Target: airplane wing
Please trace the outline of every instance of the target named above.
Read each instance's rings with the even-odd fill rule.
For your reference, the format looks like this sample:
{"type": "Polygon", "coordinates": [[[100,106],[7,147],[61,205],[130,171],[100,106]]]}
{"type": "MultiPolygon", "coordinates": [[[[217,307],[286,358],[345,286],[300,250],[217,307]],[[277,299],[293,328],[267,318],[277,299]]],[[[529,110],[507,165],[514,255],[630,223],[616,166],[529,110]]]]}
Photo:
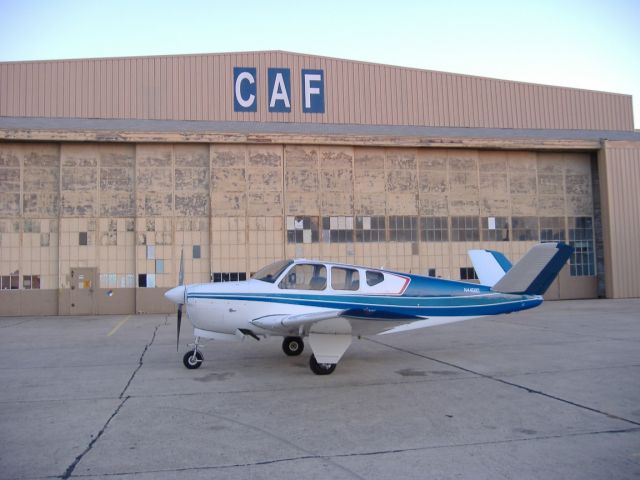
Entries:
{"type": "Polygon", "coordinates": [[[297,334],[300,327],[304,327],[308,331],[322,331],[326,329],[333,331],[336,324],[341,332],[348,330],[355,335],[374,335],[401,325],[410,324],[416,320],[413,316],[405,319],[391,318],[382,311],[369,311],[348,309],[350,310],[335,310],[323,311],[301,314],[292,314],[270,315],[254,319],[251,323],[258,327],[271,331],[277,334],[297,334]]]}
{"type": "Polygon", "coordinates": [[[342,310],[332,310],[328,311],[315,312],[302,314],[280,315],[270,315],[254,319],[251,323],[259,327],[276,332],[289,332],[301,326],[310,325],[314,323],[340,317],[345,312],[342,310]]]}

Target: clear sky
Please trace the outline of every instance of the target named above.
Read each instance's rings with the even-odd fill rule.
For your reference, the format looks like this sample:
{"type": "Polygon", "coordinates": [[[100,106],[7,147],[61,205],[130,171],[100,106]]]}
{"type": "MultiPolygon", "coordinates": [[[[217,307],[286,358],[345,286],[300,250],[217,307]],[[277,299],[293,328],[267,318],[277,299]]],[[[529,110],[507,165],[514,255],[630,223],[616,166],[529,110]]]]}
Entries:
{"type": "Polygon", "coordinates": [[[640,0],[538,0],[534,1],[498,0],[374,0],[270,1],[162,0],[0,0],[0,61],[228,52],[266,50],[281,50],[513,80],[630,94],[634,97],[635,126],[640,129],[640,0]]]}

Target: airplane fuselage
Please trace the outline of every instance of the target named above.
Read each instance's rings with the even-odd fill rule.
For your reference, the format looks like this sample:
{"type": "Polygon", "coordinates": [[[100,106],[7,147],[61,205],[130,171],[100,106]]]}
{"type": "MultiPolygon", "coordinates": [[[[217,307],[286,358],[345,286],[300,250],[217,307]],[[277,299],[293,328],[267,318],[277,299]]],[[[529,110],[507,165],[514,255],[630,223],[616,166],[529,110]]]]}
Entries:
{"type": "Polygon", "coordinates": [[[283,289],[278,284],[252,279],[246,281],[193,285],[187,287],[185,297],[188,317],[196,329],[234,335],[241,329],[249,330],[258,335],[273,335],[274,331],[261,328],[256,320],[263,317],[293,315],[321,312],[337,312],[352,319],[352,331],[354,335],[368,335],[382,332],[398,325],[427,320],[440,324],[471,318],[517,311],[538,306],[543,301],[540,296],[507,294],[492,292],[490,288],[476,284],[451,281],[420,276],[384,272],[391,284],[385,292],[383,288],[367,288],[363,284],[355,291],[334,289],[329,286],[331,282],[321,290],[283,289]]]}

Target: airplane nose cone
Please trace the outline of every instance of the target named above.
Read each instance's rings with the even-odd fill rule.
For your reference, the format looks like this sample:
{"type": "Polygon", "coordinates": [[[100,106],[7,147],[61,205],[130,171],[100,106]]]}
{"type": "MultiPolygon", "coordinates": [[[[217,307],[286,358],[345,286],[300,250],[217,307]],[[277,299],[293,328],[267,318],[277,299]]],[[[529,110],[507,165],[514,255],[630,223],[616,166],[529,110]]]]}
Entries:
{"type": "Polygon", "coordinates": [[[178,305],[185,303],[185,286],[178,286],[171,289],[164,294],[165,298],[174,303],[178,305]]]}

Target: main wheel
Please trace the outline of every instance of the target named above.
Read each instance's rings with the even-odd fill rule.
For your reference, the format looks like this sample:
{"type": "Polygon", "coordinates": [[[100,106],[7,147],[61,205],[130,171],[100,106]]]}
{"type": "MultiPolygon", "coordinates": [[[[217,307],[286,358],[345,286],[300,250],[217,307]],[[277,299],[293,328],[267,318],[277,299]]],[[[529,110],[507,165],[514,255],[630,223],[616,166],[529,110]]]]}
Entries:
{"type": "Polygon", "coordinates": [[[183,358],[183,362],[184,366],[188,369],[196,369],[200,367],[203,361],[203,355],[198,351],[191,350],[185,354],[183,358]]]}
{"type": "Polygon", "coordinates": [[[327,375],[332,373],[336,369],[336,364],[330,364],[318,363],[316,360],[315,355],[312,354],[310,358],[310,363],[309,361],[310,368],[314,374],[319,375],[327,375]]]}
{"type": "Polygon", "coordinates": [[[287,356],[298,356],[303,352],[304,348],[304,343],[301,337],[287,337],[283,339],[282,348],[284,352],[287,356]]]}

